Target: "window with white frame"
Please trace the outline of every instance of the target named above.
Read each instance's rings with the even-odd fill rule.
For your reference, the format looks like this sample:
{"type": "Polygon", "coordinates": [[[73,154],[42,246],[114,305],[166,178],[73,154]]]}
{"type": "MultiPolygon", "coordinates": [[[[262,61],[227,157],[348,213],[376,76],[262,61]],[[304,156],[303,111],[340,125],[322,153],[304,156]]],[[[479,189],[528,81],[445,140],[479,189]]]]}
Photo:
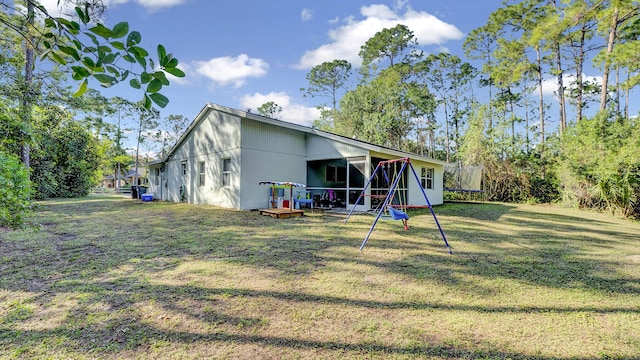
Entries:
{"type": "Polygon", "coordinates": [[[433,189],[433,185],[434,169],[432,168],[426,168],[422,167],[421,170],[421,185],[423,189],[433,189]]]}
{"type": "Polygon", "coordinates": [[[231,160],[230,158],[226,158],[222,160],[222,186],[224,187],[228,187],[230,186],[231,170],[231,160]]]}
{"type": "Polygon", "coordinates": [[[182,175],[185,176],[187,175],[187,161],[182,161],[181,165],[182,169],[182,175]]]}
{"type": "Polygon", "coordinates": [[[205,163],[204,161],[200,161],[198,165],[199,174],[198,181],[198,186],[204,186],[205,184],[205,163]]]}
{"type": "Polygon", "coordinates": [[[160,168],[155,168],[155,184],[156,186],[159,185],[160,179],[160,168]]]}

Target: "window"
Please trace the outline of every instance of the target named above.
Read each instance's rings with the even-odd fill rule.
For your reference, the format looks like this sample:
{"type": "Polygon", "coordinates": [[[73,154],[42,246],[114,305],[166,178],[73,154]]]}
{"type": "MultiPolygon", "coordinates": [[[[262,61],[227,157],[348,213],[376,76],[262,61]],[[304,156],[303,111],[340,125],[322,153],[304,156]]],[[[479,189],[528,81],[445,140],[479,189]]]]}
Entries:
{"type": "Polygon", "coordinates": [[[160,177],[160,168],[155,168],[155,184],[156,186],[159,185],[160,177]]]}
{"type": "Polygon", "coordinates": [[[187,174],[187,163],[186,161],[182,161],[181,165],[182,167],[182,172],[183,176],[186,176],[187,174]]]}
{"type": "Polygon", "coordinates": [[[224,187],[228,187],[230,186],[231,166],[230,168],[231,160],[232,159],[227,158],[222,160],[223,164],[222,169],[222,186],[224,187]]]}
{"type": "Polygon", "coordinates": [[[327,165],[326,168],[326,181],[329,182],[342,182],[346,181],[346,167],[340,166],[331,165],[327,165]]]}
{"type": "Polygon", "coordinates": [[[425,189],[433,189],[433,181],[434,169],[432,168],[423,168],[425,167],[421,168],[421,186],[425,189]]]}
{"type": "Polygon", "coordinates": [[[204,161],[200,161],[198,166],[199,170],[198,186],[204,186],[205,184],[205,163],[204,161]]]}

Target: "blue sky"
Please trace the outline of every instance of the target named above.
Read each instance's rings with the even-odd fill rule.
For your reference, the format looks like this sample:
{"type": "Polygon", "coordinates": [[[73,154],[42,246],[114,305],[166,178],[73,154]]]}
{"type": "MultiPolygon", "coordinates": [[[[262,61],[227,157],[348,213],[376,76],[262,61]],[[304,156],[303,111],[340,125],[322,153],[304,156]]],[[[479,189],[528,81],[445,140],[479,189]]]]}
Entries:
{"type": "MultiPolygon", "coordinates": [[[[173,79],[171,85],[161,92],[170,98],[169,106],[161,110],[161,116],[182,115],[192,120],[208,102],[257,113],[258,106],[272,100],[283,108],[279,119],[310,126],[320,113],[315,107],[326,100],[303,98],[300,88],[309,86],[305,76],[313,66],[336,59],[346,59],[356,67],[361,63],[358,54],[361,46],[378,31],[403,23],[411,29],[425,54],[448,52],[464,58],[462,47],[467,33],[485,24],[490,14],[502,5],[502,0],[455,0],[445,1],[393,0],[369,2],[365,0],[257,0],[250,1],[185,0],[103,0],[108,7],[105,23],[111,26],[121,21],[129,22],[130,29],[142,32],[143,46],[153,52],[158,44],[163,44],[167,50],[180,60],[180,67],[188,75],[183,79],[173,79]]],[[[555,78],[548,78],[542,87],[548,97],[547,103],[551,105],[546,126],[547,132],[553,132],[558,124],[557,104],[553,94],[557,87],[555,78]]],[[[120,84],[108,89],[100,89],[105,96],[121,96],[133,101],[141,100],[141,94],[126,84],[120,84]]],[[[600,70],[595,71],[587,64],[583,78],[600,82],[600,70]]],[[[640,103],[634,101],[635,91],[631,91],[630,114],[637,113],[640,103]]],[[[55,15],[57,0],[44,0],[43,4],[55,15]]],[[[486,90],[476,86],[474,92],[481,102],[487,102],[482,97],[486,90]]],[[[594,103],[589,112],[597,108],[594,103]]],[[[482,64],[471,62],[479,68],[482,64]]]]}
{"type": "MultiPolygon", "coordinates": [[[[321,100],[303,98],[299,88],[308,86],[305,76],[313,66],[336,59],[347,59],[356,67],[359,63],[358,53],[361,45],[378,31],[402,23],[409,25],[426,54],[445,51],[460,55],[465,34],[485,23],[489,14],[500,6],[502,0],[400,1],[308,0],[231,1],[199,0],[106,0],[108,11],[105,21],[109,26],[121,21],[128,21],[131,30],[141,31],[144,46],[151,50],[161,43],[180,60],[180,66],[187,74],[186,78],[173,81],[163,92],[171,101],[161,112],[164,117],[170,114],[183,115],[192,120],[207,102],[245,110],[251,108],[255,113],[260,105],[268,101],[274,101],[283,108],[280,119],[308,125],[319,116],[315,107],[321,100]]],[[[102,91],[105,96],[121,96],[137,101],[141,95],[124,84],[102,91]]],[[[42,2],[54,13],[57,0],[47,0],[42,2]]]]}

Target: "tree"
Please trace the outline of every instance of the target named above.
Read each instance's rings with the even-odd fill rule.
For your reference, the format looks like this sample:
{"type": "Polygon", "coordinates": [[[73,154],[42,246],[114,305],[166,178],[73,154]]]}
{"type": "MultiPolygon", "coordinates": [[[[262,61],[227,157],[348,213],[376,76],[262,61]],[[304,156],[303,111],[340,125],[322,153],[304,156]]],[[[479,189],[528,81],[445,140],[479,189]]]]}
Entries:
{"type": "Polygon", "coordinates": [[[135,168],[134,185],[138,185],[138,173],[140,162],[140,145],[144,143],[148,137],[151,137],[153,133],[152,130],[156,129],[158,125],[157,119],[159,118],[159,111],[153,108],[148,108],[141,102],[136,104],[135,108],[138,118],[135,131],[137,135],[136,139],[135,168]]]}
{"type": "Polygon", "coordinates": [[[575,124],[562,136],[562,151],[557,168],[563,183],[563,198],[565,202],[581,207],[600,208],[619,215],[640,218],[640,149],[640,128],[636,120],[621,124],[612,113],[600,112],[595,118],[575,124]]]}
{"type": "Polygon", "coordinates": [[[99,142],[93,134],[78,122],[72,120],[70,114],[54,108],[37,108],[37,112],[34,118],[36,126],[36,135],[38,139],[33,148],[32,157],[32,177],[37,198],[86,196],[97,181],[95,176],[100,164],[100,151],[99,142]]]}
{"type": "Polygon", "coordinates": [[[612,62],[615,58],[612,56],[614,52],[614,46],[618,40],[618,28],[624,24],[631,21],[637,21],[636,17],[640,14],[640,5],[636,2],[632,2],[624,0],[611,0],[610,5],[599,12],[598,20],[601,25],[600,32],[607,35],[606,48],[602,50],[597,59],[601,62],[603,69],[602,82],[600,100],[600,111],[604,110],[607,104],[608,84],[609,75],[612,62]]]}
{"type": "Polygon", "coordinates": [[[403,112],[405,108],[403,102],[406,89],[402,82],[400,73],[394,69],[385,69],[380,75],[369,82],[361,84],[354,90],[346,94],[342,99],[340,105],[341,110],[336,129],[338,133],[350,137],[354,136],[362,140],[401,149],[403,141],[408,133],[410,126],[403,112]]]}
{"type": "Polygon", "coordinates": [[[111,160],[111,165],[114,172],[114,178],[116,182],[116,189],[120,189],[120,179],[122,172],[122,167],[125,166],[130,165],[131,160],[123,147],[122,141],[124,137],[124,132],[132,130],[131,128],[123,128],[123,119],[131,117],[134,115],[136,108],[136,104],[128,100],[119,97],[115,97],[109,100],[109,112],[115,116],[116,120],[114,137],[113,138],[114,146],[108,154],[108,155],[111,160]]]}
{"type": "MultiPolygon", "coordinates": [[[[325,62],[312,68],[310,72],[305,76],[309,83],[309,87],[301,89],[305,96],[315,97],[317,96],[328,97],[331,104],[330,117],[326,116],[322,116],[326,120],[330,120],[331,124],[336,117],[338,98],[338,91],[344,87],[346,82],[351,77],[351,64],[345,60],[334,60],[329,62],[325,62]]],[[[326,102],[318,106],[322,111],[326,106],[326,102]]],[[[329,126],[333,127],[334,123],[329,126]]]]}
{"type": "Polygon", "coordinates": [[[451,161],[452,157],[451,150],[451,141],[453,141],[456,151],[459,149],[460,141],[461,128],[463,124],[463,95],[468,88],[475,75],[475,69],[468,63],[464,62],[457,56],[446,53],[431,54],[422,62],[416,66],[420,68],[421,80],[428,84],[438,96],[439,103],[443,105],[444,117],[445,141],[445,153],[447,162],[451,161]]]}
{"type": "Polygon", "coordinates": [[[494,55],[496,60],[496,65],[494,69],[494,83],[505,91],[506,87],[522,86],[527,87],[529,82],[534,81],[538,91],[538,110],[540,134],[540,143],[545,144],[545,127],[546,123],[544,93],[543,95],[544,65],[546,59],[542,52],[546,45],[545,32],[539,30],[549,13],[549,7],[539,0],[528,0],[513,4],[509,4],[497,10],[490,15],[489,22],[493,28],[499,28],[502,35],[498,40],[494,55]]]}
{"type": "Polygon", "coordinates": [[[366,41],[362,46],[359,54],[363,62],[361,72],[364,76],[360,85],[354,90],[346,94],[340,102],[340,112],[335,125],[337,132],[350,136],[356,136],[361,139],[402,149],[407,139],[412,126],[409,118],[411,111],[411,106],[406,95],[409,88],[408,82],[412,74],[412,65],[417,57],[414,51],[417,43],[413,34],[406,25],[399,24],[392,28],[385,28],[366,41]],[[388,60],[388,66],[378,66],[382,60],[388,60]]]}
{"type": "Polygon", "coordinates": [[[489,21],[485,26],[472,30],[470,34],[466,37],[463,47],[465,52],[465,56],[471,59],[484,60],[481,68],[481,72],[487,75],[486,79],[481,80],[481,84],[488,86],[489,94],[489,107],[488,130],[490,133],[492,126],[492,112],[491,103],[493,99],[493,70],[495,66],[494,53],[497,46],[497,41],[501,34],[501,27],[493,21],[489,21]]]}
{"type": "Polygon", "coordinates": [[[263,116],[272,118],[277,119],[280,115],[282,111],[282,107],[272,101],[268,101],[260,106],[258,109],[259,114],[263,116]]]}
{"type": "Polygon", "coordinates": [[[162,158],[168,152],[169,148],[177,142],[189,124],[190,120],[186,117],[181,115],[175,115],[171,114],[159,122],[160,126],[159,130],[153,135],[153,140],[160,144],[160,150],[158,153],[158,158],[162,158]]]}
{"type": "Polygon", "coordinates": [[[586,103],[586,99],[591,91],[591,86],[583,80],[584,65],[588,52],[596,50],[600,45],[589,45],[590,40],[594,37],[597,24],[596,15],[601,11],[601,7],[605,4],[603,1],[596,0],[594,1],[578,1],[568,4],[564,11],[566,12],[565,22],[569,22],[568,26],[576,29],[567,35],[568,49],[575,66],[575,81],[570,84],[569,97],[569,101],[574,103],[576,108],[576,121],[579,122],[583,119],[583,113],[586,103]]]}
{"type": "MultiPolygon", "coordinates": [[[[160,93],[163,87],[169,85],[168,74],[178,77],[186,75],[178,67],[178,60],[168,53],[162,44],[157,46],[155,61],[147,50],[140,46],[142,37],[138,31],[130,31],[128,23],[122,21],[109,28],[101,23],[98,14],[93,11],[103,9],[102,0],[75,1],[75,19],[51,16],[44,7],[34,0],[1,2],[0,27],[4,39],[21,38],[16,43],[24,42],[24,52],[19,54],[18,47],[2,47],[2,55],[10,51],[14,54],[8,62],[0,57],[0,63],[22,68],[23,72],[11,78],[3,73],[1,91],[17,101],[11,112],[18,115],[19,121],[12,121],[8,126],[12,139],[7,139],[4,143],[19,155],[28,170],[31,166],[31,149],[36,138],[34,120],[34,113],[40,99],[38,80],[35,76],[37,69],[56,69],[56,65],[67,72],[79,85],[73,96],[80,96],[87,91],[90,79],[105,87],[127,81],[131,87],[142,90],[143,96],[142,104],[146,108],[167,106],[168,99],[160,93]],[[7,79],[16,79],[12,85],[7,79]]],[[[64,4],[72,1],[57,1],[64,4]]]]}
{"type": "Polygon", "coordinates": [[[0,226],[16,229],[25,226],[25,217],[32,211],[31,193],[31,189],[28,170],[21,164],[19,157],[6,153],[0,148],[0,182],[3,186],[0,186],[0,226]]]}
{"type": "MultiPolygon", "coordinates": [[[[163,86],[170,85],[166,73],[180,78],[186,74],[178,68],[178,60],[166,52],[164,46],[158,45],[156,62],[149,56],[149,52],[139,45],[142,39],[141,33],[129,30],[129,23],[121,22],[110,28],[98,22],[92,12],[97,7],[103,7],[101,1],[89,2],[82,2],[82,6],[76,6],[74,10],[80,22],[61,17],[51,17],[45,8],[36,1],[26,0],[24,8],[2,3],[3,14],[0,18],[0,24],[20,35],[25,41],[24,83],[21,103],[22,109],[22,121],[28,125],[33,97],[32,80],[36,53],[41,60],[48,59],[57,64],[70,66],[72,78],[81,83],[74,95],[79,96],[85,93],[90,79],[96,80],[104,87],[109,87],[117,83],[129,80],[130,87],[143,90],[143,105],[148,108],[155,104],[160,107],[165,107],[169,100],[159,92],[163,86]],[[36,17],[44,19],[44,28],[34,21],[36,17]],[[130,71],[131,64],[139,66],[139,70],[130,71]],[[123,66],[121,62],[128,64],[123,66]]],[[[29,168],[29,149],[28,134],[22,134],[21,157],[25,166],[29,168]]]]}
{"type": "Polygon", "coordinates": [[[416,81],[410,83],[408,88],[407,97],[411,105],[410,112],[410,117],[414,119],[414,129],[416,137],[416,145],[415,152],[425,156],[425,142],[426,144],[426,155],[435,159],[435,132],[437,125],[435,117],[435,113],[437,106],[437,102],[436,98],[429,90],[427,86],[416,81]]]}
{"type": "Polygon", "coordinates": [[[397,58],[403,55],[408,56],[417,47],[417,41],[413,33],[406,25],[399,24],[392,28],[386,28],[378,32],[365,43],[361,48],[359,55],[362,59],[362,66],[365,68],[376,61],[385,59],[389,61],[388,67],[393,67],[397,62],[397,58]],[[403,54],[408,51],[409,54],[403,54]]]}

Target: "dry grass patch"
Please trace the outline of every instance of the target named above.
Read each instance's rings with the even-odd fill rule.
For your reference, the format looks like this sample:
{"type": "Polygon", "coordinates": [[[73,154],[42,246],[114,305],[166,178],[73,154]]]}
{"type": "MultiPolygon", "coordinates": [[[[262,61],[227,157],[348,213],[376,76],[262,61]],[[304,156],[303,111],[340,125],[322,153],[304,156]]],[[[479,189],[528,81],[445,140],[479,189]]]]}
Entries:
{"type": "Polygon", "coordinates": [[[301,218],[273,219],[254,212],[230,211],[214,207],[156,202],[148,204],[117,197],[90,197],[85,199],[45,201],[36,219],[42,226],[41,231],[0,232],[0,358],[288,358],[561,359],[582,360],[608,358],[629,359],[640,358],[640,263],[637,259],[639,224],[592,213],[545,206],[490,204],[467,205],[449,204],[435,209],[455,254],[448,255],[430,214],[413,212],[408,233],[398,222],[381,221],[362,252],[358,249],[374,218],[359,214],[343,225],[344,216],[314,213],[301,218]]]}

